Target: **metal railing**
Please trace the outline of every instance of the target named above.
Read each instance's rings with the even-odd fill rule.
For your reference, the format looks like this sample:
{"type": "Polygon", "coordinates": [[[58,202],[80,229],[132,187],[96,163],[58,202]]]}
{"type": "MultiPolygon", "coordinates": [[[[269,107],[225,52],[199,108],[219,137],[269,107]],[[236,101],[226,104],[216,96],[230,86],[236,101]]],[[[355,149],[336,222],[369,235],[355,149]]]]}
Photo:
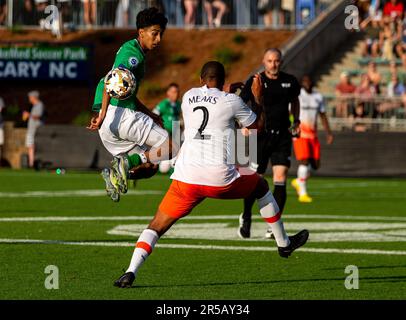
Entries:
{"type": "MultiPolygon", "coordinates": [[[[8,16],[0,24],[10,28],[18,26],[25,27],[44,27],[44,21],[54,12],[47,6],[54,6],[58,8],[63,27],[69,29],[100,28],[100,27],[131,28],[135,27],[137,13],[147,7],[155,6],[161,9],[169,19],[168,27],[185,27],[185,15],[186,11],[183,0],[34,0],[6,0],[8,16]]],[[[258,0],[222,0],[227,6],[227,10],[221,20],[221,27],[242,29],[257,28],[276,28],[293,29],[302,28],[312,21],[312,17],[306,18],[308,14],[307,8],[299,6],[301,0],[285,1],[290,4],[290,9],[281,11],[286,23],[282,24],[278,21],[280,16],[274,9],[272,16],[273,25],[265,25],[263,15],[258,10],[258,0]],[[303,9],[303,24],[297,19],[302,19],[302,15],[298,14],[297,10],[303,9]]],[[[205,1],[198,1],[198,5],[195,9],[195,21],[191,27],[208,28],[207,17],[207,12],[205,8],[205,1]]],[[[314,0],[314,18],[326,10],[333,1],[329,0],[314,0]]],[[[212,11],[215,16],[217,10],[213,6],[212,11]]]]}
{"type": "Polygon", "coordinates": [[[353,95],[343,97],[325,97],[325,102],[331,128],[336,131],[350,130],[363,132],[364,131],[389,131],[406,132],[406,95],[398,97],[393,97],[379,96],[369,97],[353,95]]]}

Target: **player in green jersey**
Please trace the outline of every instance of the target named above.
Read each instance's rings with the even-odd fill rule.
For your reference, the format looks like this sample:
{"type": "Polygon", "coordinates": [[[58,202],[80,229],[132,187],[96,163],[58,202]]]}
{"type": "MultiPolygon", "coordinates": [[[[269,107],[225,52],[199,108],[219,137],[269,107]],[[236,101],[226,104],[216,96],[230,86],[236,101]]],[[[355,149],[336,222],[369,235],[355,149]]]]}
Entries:
{"type": "Polygon", "coordinates": [[[173,134],[173,122],[181,120],[181,103],[179,100],[179,85],[175,83],[170,83],[167,88],[166,93],[167,97],[158,103],[153,112],[162,118],[164,128],[171,134],[173,134]]]}
{"type": "MultiPolygon", "coordinates": [[[[171,136],[174,141],[180,141],[180,130],[182,125],[181,112],[181,103],[179,100],[180,93],[179,90],[179,85],[176,83],[170,83],[166,90],[166,98],[159,102],[153,111],[157,115],[161,118],[163,122],[163,126],[168,132],[171,136]]],[[[169,173],[173,172],[174,164],[175,160],[173,159],[171,160],[161,161],[159,164],[159,171],[162,173],[169,173]]]]}
{"type": "Polygon", "coordinates": [[[104,80],[100,80],[96,92],[94,103],[92,109],[99,113],[91,119],[90,124],[87,128],[91,130],[98,130],[101,140],[108,151],[113,155],[112,168],[103,170],[102,175],[106,183],[106,190],[114,201],[119,201],[119,193],[127,193],[127,182],[130,170],[146,163],[156,163],[161,160],[171,158],[177,149],[172,145],[172,141],[167,132],[156,123],[157,118],[136,96],[141,81],[145,73],[145,54],[159,46],[167,24],[167,18],[155,8],[148,8],[138,13],[136,21],[137,29],[136,38],[123,44],[116,54],[113,69],[120,66],[130,70],[136,78],[136,89],[132,96],[124,100],[110,98],[104,87],[104,80]]]}

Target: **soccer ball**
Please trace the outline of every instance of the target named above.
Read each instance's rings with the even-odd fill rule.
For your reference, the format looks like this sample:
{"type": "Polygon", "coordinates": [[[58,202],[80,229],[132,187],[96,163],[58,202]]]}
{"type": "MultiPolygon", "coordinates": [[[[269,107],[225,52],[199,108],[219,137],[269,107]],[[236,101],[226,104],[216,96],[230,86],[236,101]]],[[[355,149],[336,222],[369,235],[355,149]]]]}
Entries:
{"type": "Polygon", "coordinates": [[[131,71],[122,67],[118,67],[111,70],[106,76],[104,81],[106,90],[110,97],[121,100],[123,100],[131,96],[134,92],[136,88],[136,81],[135,77],[131,71]]]}
{"type": "Polygon", "coordinates": [[[169,172],[172,167],[172,164],[170,160],[164,160],[159,163],[159,171],[164,174],[169,172]]]}

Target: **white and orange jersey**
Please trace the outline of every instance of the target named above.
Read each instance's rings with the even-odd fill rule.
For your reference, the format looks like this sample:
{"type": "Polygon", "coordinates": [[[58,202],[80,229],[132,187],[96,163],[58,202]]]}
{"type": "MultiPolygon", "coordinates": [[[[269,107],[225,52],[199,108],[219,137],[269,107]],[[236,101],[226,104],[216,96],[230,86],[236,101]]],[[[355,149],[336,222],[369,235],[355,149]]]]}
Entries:
{"type": "Polygon", "coordinates": [[[301,132],[300,137],[305,138],[315,138],[317,135],[317,117],[319,113],[323,113],[326,111],[322,95],[313,89],[313,93],[309,93],[302,87],[299,97],[300,105],[300,117],[301,125],[300,123],[301,132]]]}
{"type": "Polygon", "coordinates": [[[185,183],[212,186],[225,186],[231,183],[240,176],[234,164],[235,130],[235,121],[239,122],[243,128],[252,124],[256,119],[256,115],[243,101],[240,97],[234,94],[229,94],[214,88],[203,87],[193,88],[184,94],[181,105],[184,122],[184,140],[175,165],[175,169],[171,178],[185,183]]]}

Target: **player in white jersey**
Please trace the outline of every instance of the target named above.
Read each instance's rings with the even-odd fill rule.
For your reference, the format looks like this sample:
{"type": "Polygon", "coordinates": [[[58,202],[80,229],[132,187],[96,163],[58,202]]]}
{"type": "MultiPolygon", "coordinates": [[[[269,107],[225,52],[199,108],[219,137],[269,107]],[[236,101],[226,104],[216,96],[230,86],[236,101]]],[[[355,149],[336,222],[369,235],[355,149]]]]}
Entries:
{"type": "Polygon", "coordinates": [[[297,174],[297,178],[292,181],[292,185],[297,191],[299,201],[306,203],[312,202],[312,198],[307,194],[306,182],[310,175],[310,168],[317,170],[320,166],[320,144],[317,135],[317,116],[320,115],[323,126],[327,134],[327,144],[333,143],[333,137],[326,114],[326,111],[322,95],[313,88],[312,80],[307,75],[302,78],[302,88],[299,96],[300,106],[300,137],[293,139],[295,156],[299,163],[297,174]]]}
{"type": "MultiPolygon", "coordinates": [[[[257,199],[261,215],[272,229],[277,243],[279,255],[286,258],[296,249],[305,244],[308,238],[308,230],[303,230],[295,235],[290,237],[286,234],[277,204],[265,180],[253,171],[243,172],[230,162],[228,157],[231,153],[233,141],[231,134],[235,129],[235,120],[243,127],[250,129],[260,128],[263,124],[262,116],[258,117],[252,111],[237,95],[227,93],[222,90],[225,79],[225,72],[224,67],[220,62],[210,61],[203,66],[201,73],[201,79],[202,87],[189,90],[184,96],[182,102],[182,110],[185,128],[185,139],[177,158],[174,172],[171,177],[173,181],[150,224],[141,234],[138,240],[128,270],[113,284],[118,287],[131,287],[137,271],[152,251],[157,241],[176,221],[190,213],[194,207],[206,198],[229,199],[239,199],[253,196],[257,199]]],[[[260,76],[255,75],[251,89],[258,104],[262,105],[262,88],[260,76]]]]}

